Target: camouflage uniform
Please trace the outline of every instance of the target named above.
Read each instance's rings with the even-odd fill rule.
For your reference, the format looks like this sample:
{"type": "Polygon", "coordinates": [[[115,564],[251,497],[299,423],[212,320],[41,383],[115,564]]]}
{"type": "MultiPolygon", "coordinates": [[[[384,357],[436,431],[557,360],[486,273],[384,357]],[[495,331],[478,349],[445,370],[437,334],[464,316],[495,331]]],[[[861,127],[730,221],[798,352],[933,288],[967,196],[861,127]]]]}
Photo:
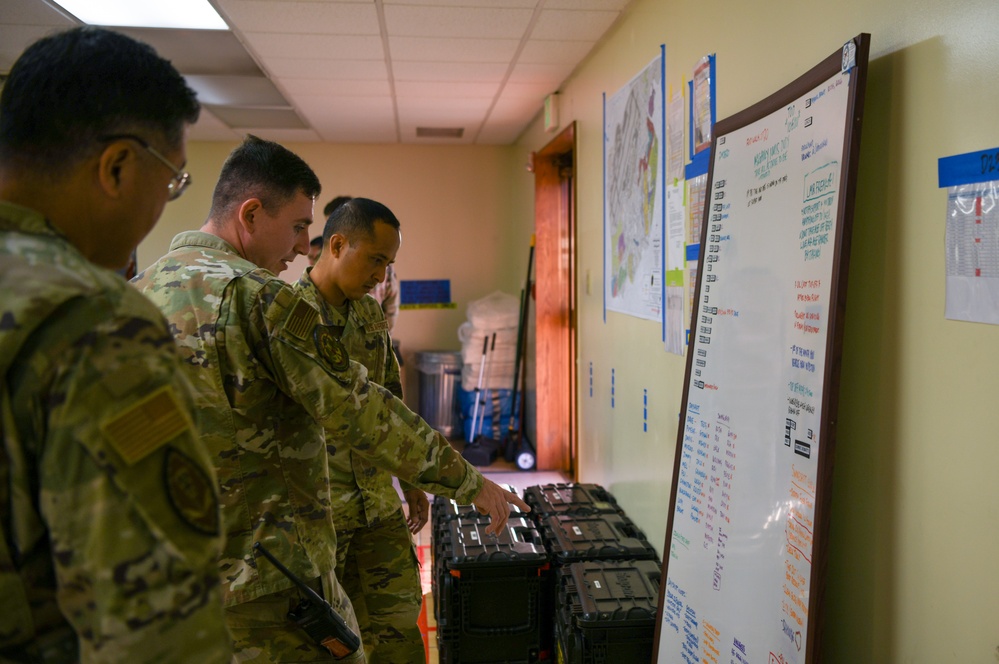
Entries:
{"type": "Polygon", "coordinates": [[[190,390],[161,313],[118,276],[89,262],[37,212],[0,201],[0,360],[0,393],[0,523],[0,661],[230,662],[230,638],[224,626],[216,566],[222,543],[215,473],[191,423],[190,390]]]}
{"type": "MultiPolygon", "coordinates": [[[[346,446],[338,446],[329,458],[331,498],[337,533],[337,576],[353,603],[370,663],[414,662],[424,657],[424,645],[417,623],[422,602],[422,591],[417,560],[411,536],[390,474],[375,467],[346,446]]],[[[312,280],[310,267],[295,288],[320,310],[324,323],[332,326],[351,358],[367,368],[369,380],[381,384],[398,398],[402,398],[401,377],[384,314],[377,301],[368,296],[350,303],[346,318],[326,301],[312,280]]],[[[404,491],[415,488],[405,482],[400,482],[404,491]]]]}
{"type": "Polygon", "coordinates": [[[327,327],[320,325],[318,312],[275,275],[240,257],[231,245],[215,235],[191,230],[174,237],[170,252],[136,278],[136,284],[165,314],[185,359],[194,388],[204,441],[213,455],[222,489],[222,514],[227,541],[220,565],[228,623],[236,638],[238,655],[249,661],[256,652],[280,661],[322,661],[327,658],[299,629],[286,625],[282,644],[274,644],[268,636],[281,628],[275,621],[269,634],[263,627],[264,613],[277,618],[281,612],[262,605],[260,613],[237,604],[271,602],[274,595],[292,586],[265,558],[255,559],[251,545],[260,540],[294,573],[305,580],[328,576],[334,568],[336,544],[329,499],[327,456],[336,441],[350,441],[356,451],[383,468],[412,481],[422,489],[469,503],[481,490],[484,479],[434,431],[383,388],[367,382],[365,368],[348,360],[327,327]],[[331,433],[327,447],[322,428],[331,433]]]}
{"type": "Polygon", "coordinates": [[[398,317],[400,301],[400,282],[392,264],[386,267],[386,278],[369,293],[380,305],[385,319],[388,323],[388,331],[392,330],[398,317]]]}

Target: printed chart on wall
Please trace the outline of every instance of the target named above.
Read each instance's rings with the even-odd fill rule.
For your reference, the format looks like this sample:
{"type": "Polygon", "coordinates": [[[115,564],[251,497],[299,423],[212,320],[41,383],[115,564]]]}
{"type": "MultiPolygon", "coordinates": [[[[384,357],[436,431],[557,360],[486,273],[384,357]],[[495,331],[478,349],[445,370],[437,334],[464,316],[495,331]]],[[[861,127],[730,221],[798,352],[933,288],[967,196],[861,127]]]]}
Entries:
{"type": "Polygon", "coordinates": [[[707,185],[696,304],[693,315],[663,567],[655,659],[658,663],[795,664],[813,661],[821,619],[819,615],[828,515],[849,247],[869,38],[861,34],[797,80],[761,102],[715,125],[707,185]]]}
{"type": "Polygon", "coordinates": [[[604,175],[605,255],[604,293],[606,309],[650,320],[660,320],[662,316],[663,272],[662,238],[665,206],[663,188],[665,150],[663,93],[664,55],[660,54],[625,86],[605,101],[604,131],[605,151],[604,175]]]}

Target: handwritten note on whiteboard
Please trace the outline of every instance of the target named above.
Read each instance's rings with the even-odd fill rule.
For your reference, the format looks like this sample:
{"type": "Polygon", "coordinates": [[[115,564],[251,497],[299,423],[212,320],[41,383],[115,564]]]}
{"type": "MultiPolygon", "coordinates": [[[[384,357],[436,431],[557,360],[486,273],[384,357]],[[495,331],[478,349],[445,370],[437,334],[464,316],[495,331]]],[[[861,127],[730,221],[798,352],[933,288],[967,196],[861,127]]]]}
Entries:
{"type": "Polygon", "coordinates": [[[837,234],[844,198],[848,118],[852,118],[851,69],[831,73],[750,122],[717,126],[706,196],[699,287],[691,331],[686,396],[666,557],[657,651],[659,663],[794,664],[806,662],[820,464],[829,345],[837,275],[837,234]]]}

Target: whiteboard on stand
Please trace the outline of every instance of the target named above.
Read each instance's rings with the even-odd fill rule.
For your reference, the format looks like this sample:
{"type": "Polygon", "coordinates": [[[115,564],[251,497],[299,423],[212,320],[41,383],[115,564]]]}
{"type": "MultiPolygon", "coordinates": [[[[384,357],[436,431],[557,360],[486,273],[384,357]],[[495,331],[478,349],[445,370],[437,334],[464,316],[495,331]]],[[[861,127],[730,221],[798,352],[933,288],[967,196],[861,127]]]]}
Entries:
{"type": "Polygon", "coordinates": [[[792,664],[814,661],[818,643],[847,274],[865,80],[870,36],[863,33],[778,93],[715,125],[701,238],[702,253],[693,313],[664,558],[655,646],[657,663],[792,664]]]}

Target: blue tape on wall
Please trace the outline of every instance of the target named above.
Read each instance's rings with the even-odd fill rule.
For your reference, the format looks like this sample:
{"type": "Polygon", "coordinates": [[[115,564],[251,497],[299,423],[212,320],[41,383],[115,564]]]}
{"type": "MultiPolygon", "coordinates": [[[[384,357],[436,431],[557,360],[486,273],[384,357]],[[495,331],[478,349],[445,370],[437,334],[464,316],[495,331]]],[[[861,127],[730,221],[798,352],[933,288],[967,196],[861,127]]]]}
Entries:
{"type": "Polygon", "coordinates": [[[690,262],[699,260],[700,244],[696,244],[686,245],[686,260],[690,262]]]}
{"type": "Polygon", "coordinates": [[[938,160],[938,186],[942,188],[995,180],[999,179],[999,147],[993,149],[945,157],[938,160]]]}
{"type": "Polygon", "coordinates": [[[696,177],[707,174],[709,165],[710,154],[711,150],[707,148],[696,154],[693,158],[690,163],[685,166],[685,179],[690,180],[696,177]]]}

